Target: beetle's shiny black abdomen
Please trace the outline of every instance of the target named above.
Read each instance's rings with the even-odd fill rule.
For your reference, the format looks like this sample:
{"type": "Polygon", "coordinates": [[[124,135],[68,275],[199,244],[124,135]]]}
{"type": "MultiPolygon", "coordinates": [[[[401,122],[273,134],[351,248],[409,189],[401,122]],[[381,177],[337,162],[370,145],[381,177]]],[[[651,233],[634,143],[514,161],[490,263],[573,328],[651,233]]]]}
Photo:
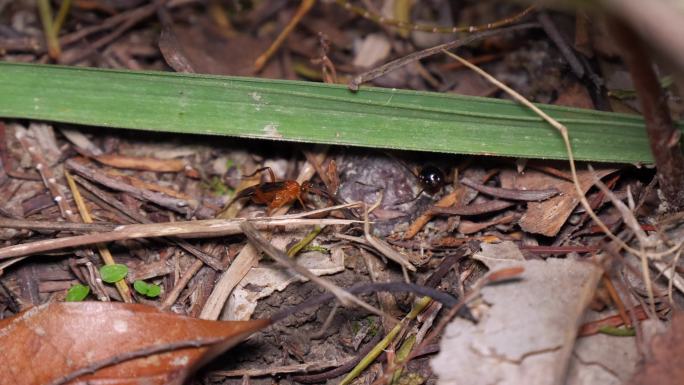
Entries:
{"type": "Polygon", "coordinates": [[[445,182],[445,176],[441,169],[435,166],[429,165],[424,167],[423,167],[418,175],[419,180],[425,190],[430,193],[433,194],[439,191],[443,186],[445,182]]]}

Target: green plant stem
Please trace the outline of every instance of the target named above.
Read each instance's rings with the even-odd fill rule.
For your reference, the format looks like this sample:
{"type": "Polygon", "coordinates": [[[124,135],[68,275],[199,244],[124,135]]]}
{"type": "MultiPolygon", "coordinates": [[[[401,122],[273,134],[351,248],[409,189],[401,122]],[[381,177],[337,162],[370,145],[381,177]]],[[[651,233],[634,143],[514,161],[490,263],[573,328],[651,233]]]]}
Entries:
{"type": "Polygon", "coordinates": [[[51,58],[56,60],[60,56],[61,52],[59,41],[53,25],[52,12],[49,0],[38,0],[38,5],[39,13],[42,24],[48,50],[48,54],[51,58]]]}
{"type": "Polygon", "coordinates": [[[298,254],[307,246],[319,235],[322,230],[322,228],[318,226],[314,226],[314,228],[302,239],[290,248],[287,252],[288,257],[293,258],[298,254]]]}
{"type": "Polygon", "coordinates": [[[418,301],[402,321],[395,325],[385,337],[356,365],[339,384],[340,385],[348,385],[352,381],[381,354],[399,333],[407,322],[416,318],[427,306],[432,300],[428,297],[421,297],[418,301]]]}
{"type": "MultiPolygon", "coordinates": [[[[415,344],[416,340],[415,334],[412,334],[406,338],[399,349],[397,351],[396,356],[394,362],[403,362],[407,359],[415,344]]],[[[390,383],[392,385],[396,385],[401,377],[402,372],[402,368],[400,366],[393,374],[392,379],[390,383]]]]}
{"type": "Polygon", "coordinates": [[[60,5],[57,15],[54,20],[52,27],[53,32],[56,37],[59,36],[59,32],[62,26],[65,21],[69,11],[71,7],[72,0],[63,0],[60,5]]]}

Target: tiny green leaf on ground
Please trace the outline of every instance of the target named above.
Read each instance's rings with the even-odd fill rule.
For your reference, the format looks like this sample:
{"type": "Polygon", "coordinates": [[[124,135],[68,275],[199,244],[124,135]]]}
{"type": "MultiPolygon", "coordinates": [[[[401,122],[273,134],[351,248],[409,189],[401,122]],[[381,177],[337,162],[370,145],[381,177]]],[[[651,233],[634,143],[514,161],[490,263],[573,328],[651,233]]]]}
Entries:
{"type": "Polygon", "coordinates": [[[136,280],[134,283],[134,288],[139,294],[144,295],[148,297],[153,298],[158,297],[161,292],[161,287],[155,284],[149,284],[144,281],[140,280],[136,280]]]}
{"type": "MultiPolygon", "coordinates": [[[[560,159],[567,157],[562,141],[555,131],[529,110],[510,101],[433,93],[364,87],[355,94],[343,86],[304,82],[152,72],[143,72],[5,63],[0,62],[0,117],[34,119],[108,127],[305,142],[452,153],[560,159]]],[[[577,160],[586,160],[630,163],[652,161],[643,120],[635,116],[551,106],[540,107],[568,127],[577,160]]]]}
{"type": "Polygon", "coordinates": [[[89,286],[84,285],[80,284],[76,284],[69,288],[65,297],[65,301],[70,302],[77,302],[82,301],[86,298],[90,291],[89,286]]]}
{"type": "Polygon", "coordinates": [[[127,266],[122,264],[116,264],[112,265],[105,265],[100,268],[100,274],[104,282],[110,283],[114,283],[121,280],[127,276],[128,270],[127,266]]]}

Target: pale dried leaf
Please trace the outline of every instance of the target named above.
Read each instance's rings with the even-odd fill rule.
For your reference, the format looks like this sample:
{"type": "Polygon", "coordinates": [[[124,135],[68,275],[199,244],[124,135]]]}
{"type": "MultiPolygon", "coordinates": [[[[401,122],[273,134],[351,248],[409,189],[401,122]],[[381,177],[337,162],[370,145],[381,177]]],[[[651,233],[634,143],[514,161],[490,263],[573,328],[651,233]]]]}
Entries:
{"type": "MultiPolygon", "coordinates": [[[[256,308],[258,300],[269,296],[276,291],[282,291],[293,282],[307,281],[304,277],[289,271],[277,265],[253,267],[232,292],[224,313],[224,320],[248,320],[256,308]]],[[[335,248],[330,256],[319,252],[311,252],[303,254],[297,258],[297,263],[307,268],[314,274],[319,276],[338,273],[344,270],[344,254],[341,248],[335,248]]],[[[274,244],[279,242],[274,240],[274,244]]]]}
{"type": "Polygon", "coordinates": [[[468,384],[563,384],[579,322],[586,306],[591,299],[601,271],[592,263],[563,259],[551,259],[547,261],[518,261],[490,257],[480,259],[492,269],[518,267],[525,268],[520,280],[509,283],[484,287],[482,291],[483,302],[486,306],[477,325],[462,319],[455,319],[447,328],[441,343],[441,352],[432,362],[432,367],[439,378],[438,385],[468,384]]]}

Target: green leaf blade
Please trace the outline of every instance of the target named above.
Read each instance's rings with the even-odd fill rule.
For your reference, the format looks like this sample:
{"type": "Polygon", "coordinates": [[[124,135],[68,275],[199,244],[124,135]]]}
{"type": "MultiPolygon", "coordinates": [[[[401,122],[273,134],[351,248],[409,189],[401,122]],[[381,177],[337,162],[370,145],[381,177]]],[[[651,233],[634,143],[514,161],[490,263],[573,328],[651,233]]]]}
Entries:
{"type": "Polygon", "coordinates": [[[128,266],[121,264],[115,264],[111,265],[105,265],[100,268],[100,274],[103,281],[107,283],[114,283],[119,281],[125,278],[128,273],[128,266]]]}
{"type": "Polygon", "coordinates": [[[70,287],[67,292],[65,299],[66,302],[79,302],[84,300],[90,292],[90,287],[85,285],[77,284],[70,287]]]}
{"type": "Polygon", "coordinates": [[[134,289],[140,294],[152,298],[158,297],[161,292],[161,287],[155,284],[148,284],[147,282],[140,280],[136,280],[134,283],[134,289]]]}
{"type": "MultiPolygon", "coordinates": [[[[303,82],[151,72],[136,72],[68,67],[0,63],[0,116],[43,120],[109,127],[210,135],[220,135],[302,142],[465,154],[479,154],[565,160],[567,156],[560,136],[546,123],[522,106],[502,100],[388,89],[363,88],[355,94],[342,86],[303,82]]],[[[652,159],[642,119],[634,116],[552,106],[540,106],[544,110],[568,126],[576,159],[624,163],[651,163],[652,159]]]]}

